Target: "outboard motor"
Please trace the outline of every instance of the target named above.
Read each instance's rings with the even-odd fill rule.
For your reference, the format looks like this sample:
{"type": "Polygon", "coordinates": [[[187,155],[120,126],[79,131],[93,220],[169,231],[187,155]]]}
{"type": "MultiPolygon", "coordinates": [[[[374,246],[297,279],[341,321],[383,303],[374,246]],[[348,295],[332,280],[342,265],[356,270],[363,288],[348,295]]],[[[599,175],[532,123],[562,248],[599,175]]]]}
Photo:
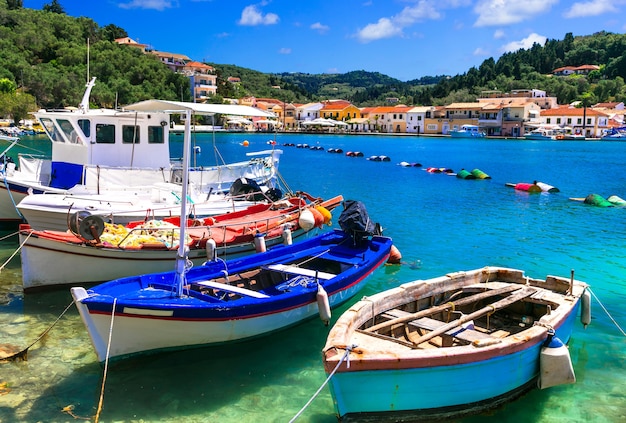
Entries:
{"type": "Polygon", "coordinates": [[[382,235],[382,231],[379,224],[372,222],[364,205],[362,202],[353,200],[346,200],[344,203],[344,208],[338,220],[340,226],[342,230],[351,236],[356,246],[357,245],[373,235],[382,235]]]}
{"type": "Polygon", "coordinates": [[[258,184],[255,180],[241,177],[237,179],[230,187],[229,194],[234,197],[240,197],[244,196],[246,200],[251,201],[261,201],[265,198],[261,191],[261,189],[258,184]]]}

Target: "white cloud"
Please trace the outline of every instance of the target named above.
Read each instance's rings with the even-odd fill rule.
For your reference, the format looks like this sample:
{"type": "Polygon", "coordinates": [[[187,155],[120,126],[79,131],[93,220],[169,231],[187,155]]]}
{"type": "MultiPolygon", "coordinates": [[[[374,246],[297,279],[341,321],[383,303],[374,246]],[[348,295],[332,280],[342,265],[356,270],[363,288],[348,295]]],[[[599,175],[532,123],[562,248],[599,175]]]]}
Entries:
{"type": "Polygon", "coordinates": [[[316,30],[320,33],[322,34],[327,32],[330,28],[329,26],[319,23],[321,22],[316,22],[310,26],[311,29],[316,30]]]}
{"type": "Polygon", "coordinates": [[[505,32],[502,30],[496,30],[494,33],[493,38],[496,39],[501,39],[505,37],[505,32]]]}
{"type": "Polygon", "coordinates": [[[501,47],[502,52],[514,52],[520,49],[529,49],[536,43],[537,43],[543,46],[547,39],[547,37],[534,33],[532,33],[527,37],[519,41],[514,41],[501,47]]]}
{"type": "Polygon", "coordinates": [[[474,56],[489,56],[489,52],[488,51],[484,49],[479,47],[480,48],[476,48],[473,53],[474,56]]]}
{"type": "Polygon", "coordinates": [[[549,11],[553,5],[557,4],[559,0],[480,0],[474,8],[474,12],[479,16],[473,26],[479,27],[508,25],[521,22],[530,19],[535,16],[549,11]]]}
{"type": "MultiPolygon", "coordinates": [[[[379,19],[378,22],[369,24],[358,30],[356,36],[360,41],[365,43],[379,39],[395,37],[403,35],[403,29],[421,21],[429,19],[439,19],[441,15],[437,10],[446,7],[449,2],[444,0],[436,3],[436,0],[421,0],[414,6],[405,7],[400,13],[390,18],[384,17],[379,19]]],[[[451,0],[452,3],[457,4],[457,0],[451,0]]]]}
{"type": "Polygon", "coordinates": [[[178,2],[169,0],[133,0],[128,3],[120,3],[118,7],[125,9],[151,9],[155,10],[162,11],[169,8],[178,7],[178,2]]]}
{"type": "MultiPolygon", "coordinates": [[[[616,1],[604,0],[590,0],[592,1],[574,3],[571,8],[564,13],[564,18],[578,18],[583,17],[596,16],[608,13],[616,13],[619,11],[615,6],[616,1]]],[[[616,2],[620,4],[624,2],[616,2]]]]}
{"type": "Polygon", "coordinates": [[[283,54],[286,55],[291,54],[292,51],[291,48],[282,48],[279,50],[279,54],[283,54]]]}
{"type": "Polygon", "coordinates": [[[266,25],[270,25],[277,24],[279,20],[279,16],[273,13],[268,13],[264,15],[259,10],[255,5],[251,5],[244,8],[242,12],[241,17],[238,23],[240,25],[249,26],[266,25]]]}

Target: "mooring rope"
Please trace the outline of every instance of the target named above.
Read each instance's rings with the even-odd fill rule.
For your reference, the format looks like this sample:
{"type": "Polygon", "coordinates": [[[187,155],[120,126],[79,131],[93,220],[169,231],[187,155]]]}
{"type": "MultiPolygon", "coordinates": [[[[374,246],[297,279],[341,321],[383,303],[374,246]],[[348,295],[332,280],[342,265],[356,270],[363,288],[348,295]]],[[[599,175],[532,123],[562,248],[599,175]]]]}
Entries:
{"type": "Polygon", "coordinates": [[[30,232],[26,238],[19,246],[16,250],[5,262],[1,267],[0,265],[0,272],[4,269],[13,258],[21,249],[31,236],[32,236],[33,232],[30,232]]]}
{"type": "Polygon", "coordinates": [[[20,356],[25,359],[27,351],[44,337],[58,322],[70,308],[74,303],[74,301],[72,301],[49,327],[43,332],[29,345],[25,348],[18,352],[10,356],[4,358],[4,360],[9,360],[14,358],[20,356]]]}
{"type": "Polygon", "coordinates": [[[0,238],[0,242],[5,240],[6,239],[14,236],[19,234],[19,230],[18,232],[15,232],[0,238]]]}
{"type": "Polygon", "coordinates": [[[624,336],[626,336],[626,333],[620,326],[617,322],[611,315],[599,299],[595,294],[589,287],[589,292],[590,292],[601,307],[605,312],[609,318],[614,324],[622,334],[624,336]]]}
{"type": "Polygon", "coordinates": [[[353,345],[347,346],[344,354],[333,370],[329,375],[324,382],[315,393],[309,400],[301,409],[288,423],[293,423],[306,409],[319,394],[321,391],[328,383],[334,374],[336,373],[343,361],[347,361],[347,365],[349,369],[349,355],[353,349],[357,347],[354,343],[353,345]]]}
{"type": "Polygon", "coordinates": [[[99,401],[97,411],[93,422],[98,423],[100,414],[102,409],[104,397],[104,392],[105,386],[108,370],[108,366],[109,358],[113,327],[117,298],[114,298],[113,302],[108,340],[105,361],[103,376],[99,401]]]}

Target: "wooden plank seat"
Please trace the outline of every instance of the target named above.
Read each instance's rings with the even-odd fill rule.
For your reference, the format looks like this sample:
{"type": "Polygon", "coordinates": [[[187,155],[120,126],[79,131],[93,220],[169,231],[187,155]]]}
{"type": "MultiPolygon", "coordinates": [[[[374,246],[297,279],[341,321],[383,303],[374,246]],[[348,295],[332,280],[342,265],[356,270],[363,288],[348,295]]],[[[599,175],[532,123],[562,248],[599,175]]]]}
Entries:
{"type": "Polygon", "coordinates": [[[306,276],[315,277],[317,276],[318,279],[326,280],[334,278],[337,275],[330,273],[317,271],[289,265],[281,264],[272,264],[265,267],[266,269],[283,273],[306,276]]]}
{"type": "MultiPolygon", "coordinates": [[[[464,329],[459,326],[446,332],[445,335],[470,343],[488,339],[494,339],[491,335],[480,332],[469,328],[464,329]]],[[[446,324],[446,323],[438,320],[426,317],[423,317],[418,319],[410,321],[406,324],[422,329],[432,331],[446,324]]],[[[389,319],[393,319],[407,316],[413,313],[411,313],[397,309],[392,309],[382,314],[382,316],[389,319]]]]}
{"type": "Polygon", "coordinates": [[[260,299],[270,298],[270,296],[263,293],[240,287],[230,285],[210,280],[205,281],[192,282],[195,284],[202,286],[236,294],[255,298],[260,299]]]}

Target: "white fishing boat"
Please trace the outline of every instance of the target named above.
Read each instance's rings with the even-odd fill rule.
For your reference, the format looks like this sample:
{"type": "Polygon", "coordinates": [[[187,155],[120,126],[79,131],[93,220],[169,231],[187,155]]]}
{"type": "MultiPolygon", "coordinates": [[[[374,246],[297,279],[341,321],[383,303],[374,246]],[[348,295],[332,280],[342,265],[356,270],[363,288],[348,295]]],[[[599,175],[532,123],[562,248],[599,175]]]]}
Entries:
{"type": "MultiPolygon", "coordinates": [[[[27,224],[21,226],[19,232],[21,251],[22,280],[24,291],[78,283],[95,283],[140,274],[172,270],[180,240],[179,233],[180,217],[134,222],[126,226],[104,223],[98,216],[88,215],[72,223],[72,230],[63,231],[45,230],[34,230],[27,224]]],[[[196,266],[211,258],[228,259],[255,252],[280,243],[288,243],[318,228],[331,223],[332,211],[344,200],[340,195],[324,201],[304,194],[268,204],[259,204],[238,212],[201,219],[188,219],[187,237],[184,241],[188,248],[188,260],[196,266]]]]}
{"type": "MultiPolygon", "coordinates": [[[[123,197],[126,202],[129,196],[148,198],[152,196],[156,184],[171,184],[180,186],[182,179],[182,167],[179,161],[174,161],[170,158],[169,137],[171,113],[89,108],[89,96],[95,81],[95,77],[88,84],[79,108],[56,110],[41,110],[35,114],[45,131],[51,143],[51,156],[45,157],[20,153],[14,163],[8,163],[0,172],[0,221],[20,221],[24,219],[21,211],[16,207],[26,196],[45,193],[54,193],[62,195],[107,195],[111,198],[123,197]]],[[[200,168],[192,172],[190,178],[198,195],[206,197],[208,193],[228,191],[232,183],[240,178],[254,179],[261,186],[275,178],[280,150],[272,150],[263,157],[255,156],[246,161],[200,168]]],[[[267,118],[268,113],[254,108],[234,105],[219,105],[220,113],[235,115],[254,113],[267,118]]],[[[10,152],[9,148],[3,152],[8,156],[10,152]]]]}

